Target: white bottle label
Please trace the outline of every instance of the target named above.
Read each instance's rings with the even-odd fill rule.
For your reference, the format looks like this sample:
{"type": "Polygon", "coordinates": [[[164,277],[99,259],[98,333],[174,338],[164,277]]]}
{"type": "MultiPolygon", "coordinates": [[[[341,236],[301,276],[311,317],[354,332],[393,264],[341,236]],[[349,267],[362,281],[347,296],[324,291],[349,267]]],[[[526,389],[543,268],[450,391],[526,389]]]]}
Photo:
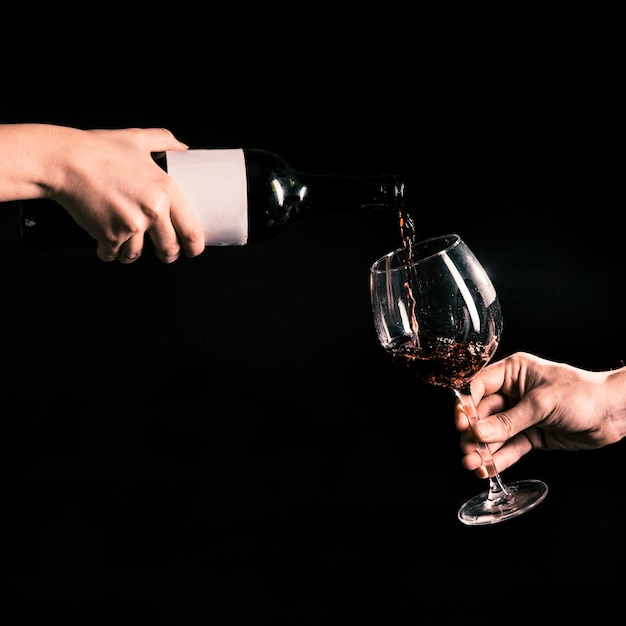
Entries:
{"type": "Polygon", "coordinates": [[[167,151],[166,155],[168,171],[200,218],[204,231],[206,246],[233,245],[245,245],[248,239],[248,217],[246,169],[243,149],[191,149],[179,151],[167,151]]]}

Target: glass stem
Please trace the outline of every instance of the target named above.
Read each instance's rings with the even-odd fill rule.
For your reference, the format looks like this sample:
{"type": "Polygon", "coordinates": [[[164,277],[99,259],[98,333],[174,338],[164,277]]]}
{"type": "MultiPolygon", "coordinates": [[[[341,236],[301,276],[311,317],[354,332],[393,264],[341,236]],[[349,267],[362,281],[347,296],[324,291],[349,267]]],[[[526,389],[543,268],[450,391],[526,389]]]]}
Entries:
{"type": "MultiPolygon", "coordinates": [[[[489,489],[488,500],[494,502],[510,496],[510,492],[502,481],[494,462],[488,445],[481,442],[475,437],[477,446],[477,450],[488,473],[489,489]]],[[[479,419],[476,407],[472,397],[469,384],[459,389],[453,390],[460,401],[467,417],[470,428],[475,435],[474,428],[479,419]]]]}

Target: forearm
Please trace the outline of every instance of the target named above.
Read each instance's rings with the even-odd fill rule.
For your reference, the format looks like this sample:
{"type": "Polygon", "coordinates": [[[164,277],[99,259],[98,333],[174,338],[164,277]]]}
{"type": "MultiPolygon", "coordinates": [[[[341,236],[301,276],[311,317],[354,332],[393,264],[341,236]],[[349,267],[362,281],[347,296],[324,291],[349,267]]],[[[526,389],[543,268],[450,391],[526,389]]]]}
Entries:
{"type": "Polygon", "coordinates": [[[44,197],[51,195],[52,191],[59,188],[65,161],[70,157],[74,139],[80,136],[84,131],[72,128],[43,124],[0,124],[0,201],[5,201],[44,197]]]}

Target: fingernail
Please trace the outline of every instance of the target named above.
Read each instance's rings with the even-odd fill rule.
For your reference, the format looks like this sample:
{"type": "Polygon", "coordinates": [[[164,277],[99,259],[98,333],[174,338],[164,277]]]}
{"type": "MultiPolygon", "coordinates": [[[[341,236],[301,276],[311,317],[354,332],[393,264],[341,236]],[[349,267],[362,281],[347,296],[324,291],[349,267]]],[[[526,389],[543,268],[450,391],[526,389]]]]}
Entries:
{"type": "Polygon", "coordinates": [[[478,478],[482,479],[485,479],[489,477],[489,474],[486,467],[484,465],[475,470],[475,474],[478,478]]]}

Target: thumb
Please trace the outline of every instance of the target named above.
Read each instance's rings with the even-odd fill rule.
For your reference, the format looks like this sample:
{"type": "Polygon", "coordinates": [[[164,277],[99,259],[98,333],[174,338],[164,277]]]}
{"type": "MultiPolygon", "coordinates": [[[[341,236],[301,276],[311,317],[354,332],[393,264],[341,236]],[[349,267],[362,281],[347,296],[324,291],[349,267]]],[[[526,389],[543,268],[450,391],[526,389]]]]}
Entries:
{"type": "Polygon", "coordinates": [[[144,134],[141,138],[149,148],[151,152],[158,152],[170,150],[184,150],[188,149],[188,145],[182,142],[175,137],[172,132],[167,129],[161,128],[152,128],[148,129],[143,129],[144,134]]]}
{"type": "Polygon", "coordinates": [[[536,421],[532,419],[531,403],[523,399],[513,407],[506,409],[506,411],[496,413],[479,419],[474,426],[474,433],[476,438],[483,443],[490,443],[503,442],[508,440],[518,433],[524,430],[530,426],[536,421]]]}

